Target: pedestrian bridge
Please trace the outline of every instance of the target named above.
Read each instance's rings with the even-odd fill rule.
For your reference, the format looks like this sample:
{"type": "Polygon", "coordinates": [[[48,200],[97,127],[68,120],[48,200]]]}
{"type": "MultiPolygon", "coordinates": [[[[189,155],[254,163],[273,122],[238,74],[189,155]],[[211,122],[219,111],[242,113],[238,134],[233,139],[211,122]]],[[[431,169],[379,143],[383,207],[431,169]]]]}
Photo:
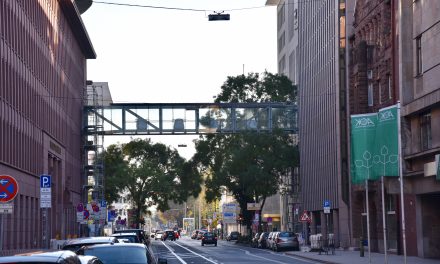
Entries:
{"type": "Polygon", "coordinates": [[[86,112],[84,122],[87,135],[165,135],[188,134],[237,133],[246,131],[267,132],[277,129],[281,129],[288,133],[297,133],[297,105],[290,103],[277,103],[269,102],[267,103],[153,103],[120,103],[103,106],[88,106],[84,108],[86,112]]]}

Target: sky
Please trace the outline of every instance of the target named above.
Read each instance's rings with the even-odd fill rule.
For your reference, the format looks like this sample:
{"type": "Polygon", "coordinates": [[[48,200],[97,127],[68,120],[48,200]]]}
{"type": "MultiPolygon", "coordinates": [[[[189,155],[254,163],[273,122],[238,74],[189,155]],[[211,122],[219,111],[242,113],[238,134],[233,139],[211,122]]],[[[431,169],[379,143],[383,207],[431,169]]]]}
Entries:
{"type": "MultiPolygon", "coordinates": [[[[252,72],[262,73],[266,70],[273,73],[277,72],[277,47],[276,6],[265,6],[266,0],[110,0],[101,0],[107,2],[146,6],[150,7],[112,5],[96,2],[83,14],[82,18],[97,55],[96,59],[87,61],[87,79],[96,82],[108,82],[114,103],[182,103],[213,102],[214,96],[220,93],[222,85],[228,76],[235,76],[252,72]],[[208,14],[222,12],[230,14],[230,21],[208,21],[208,14]],[[152,8],[152,6],[183,9],[196,9],[197,11],[152,8]]],[[[194,152],[193,141],[196,136],[168,136],[151,136],[152,142],[160,142],[177,149],[182,156],[189,160],[194,152]],[[178,147],[179,144],[186,144],[185,148],[178,147]]],[[[128,142],[132,138],[111,136],[104,139],[105,145],[128,142]]]]}

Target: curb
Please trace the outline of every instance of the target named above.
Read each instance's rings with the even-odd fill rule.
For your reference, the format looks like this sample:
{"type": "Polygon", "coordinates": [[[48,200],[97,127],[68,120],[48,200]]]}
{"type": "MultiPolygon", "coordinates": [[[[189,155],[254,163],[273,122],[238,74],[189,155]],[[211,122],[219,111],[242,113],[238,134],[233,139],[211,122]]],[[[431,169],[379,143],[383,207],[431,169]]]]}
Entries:
{"type": "Polygon", "coordinates": [[[285,252],[286,256],[287,255],[295,256],[296,257],[305,259],[315,261],[326,264],[340,264],[337,262],[335,262],[323,260],[311,257],[300,255],[294,254],[296,253],[289,252],[285,252]]]}

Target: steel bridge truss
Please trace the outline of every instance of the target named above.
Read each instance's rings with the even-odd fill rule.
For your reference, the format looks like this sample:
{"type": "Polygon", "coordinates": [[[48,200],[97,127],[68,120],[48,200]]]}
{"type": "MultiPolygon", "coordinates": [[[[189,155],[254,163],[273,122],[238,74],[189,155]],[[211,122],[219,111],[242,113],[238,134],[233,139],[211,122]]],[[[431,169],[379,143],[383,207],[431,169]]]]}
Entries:
{"type": "Polygon", "coordinates": [[[157,104],[147,103],[133,103],[121,104],[117,103],[106,106],[85,106],[85,122],[86,134],[115,135],[165,135],[188,134],[236,133],[247,131],[268,132],[277,129],[281,129],[288,133],[297,133],[297,108],[296,104],[280,103],[161,103],[157,104]],[[97,130],[93,120],[102,120],[102,124],[97,130]]]}

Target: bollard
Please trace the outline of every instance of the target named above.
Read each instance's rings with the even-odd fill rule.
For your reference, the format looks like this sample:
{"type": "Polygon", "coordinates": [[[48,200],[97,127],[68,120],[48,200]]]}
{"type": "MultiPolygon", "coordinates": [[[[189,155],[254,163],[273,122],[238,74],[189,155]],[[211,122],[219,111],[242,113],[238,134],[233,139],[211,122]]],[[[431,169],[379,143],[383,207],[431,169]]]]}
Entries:
{"type": "Polygon", "coordinates": [[[359,239],[360,247],[360,257],[364,257],[364,247],[363,243],[363,239],[362,235],[359,239]]]}

